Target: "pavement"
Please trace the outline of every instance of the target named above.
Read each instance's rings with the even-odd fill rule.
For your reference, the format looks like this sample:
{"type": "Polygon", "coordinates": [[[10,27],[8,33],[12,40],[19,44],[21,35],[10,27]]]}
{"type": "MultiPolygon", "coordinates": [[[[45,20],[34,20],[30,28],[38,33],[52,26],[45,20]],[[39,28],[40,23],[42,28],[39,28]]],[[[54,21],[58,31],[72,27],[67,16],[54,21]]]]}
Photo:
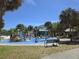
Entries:
{"type": "Polygon", "coordinates": [[[53,54],[40,58],[43,59],[79,59],[79,48],[75,48],[77,49],[74,49],[66,51],[53,54]]]}
{"type": "Polygon", "coordinates": [[[10,43],[12,44],[6,43],[0,43],[0,46],[44,46],[43,42],[41,45],[41,43],[33,44],[22,44],[10,43]]]}

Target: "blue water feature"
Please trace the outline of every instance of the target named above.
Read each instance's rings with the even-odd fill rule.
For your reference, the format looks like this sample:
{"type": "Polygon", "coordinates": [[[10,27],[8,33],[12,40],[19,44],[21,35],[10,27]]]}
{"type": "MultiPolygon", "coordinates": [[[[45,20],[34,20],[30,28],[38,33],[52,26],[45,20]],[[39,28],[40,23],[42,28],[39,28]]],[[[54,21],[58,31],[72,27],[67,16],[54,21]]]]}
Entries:
{"type": "Polygon", "coordinates": [[[10,42],[10,39],[5,40],[7,39],[4,40],[0,40],[0,43],[9,44],[13,43],[16,44],[30,44],[41,43],[45,43],[43,42],[47,39],[45,38],[30,38],[32,39],[28,41],[16,42],[10,42]],[[36,41],[38,42],[35,42],[36,41]]]}

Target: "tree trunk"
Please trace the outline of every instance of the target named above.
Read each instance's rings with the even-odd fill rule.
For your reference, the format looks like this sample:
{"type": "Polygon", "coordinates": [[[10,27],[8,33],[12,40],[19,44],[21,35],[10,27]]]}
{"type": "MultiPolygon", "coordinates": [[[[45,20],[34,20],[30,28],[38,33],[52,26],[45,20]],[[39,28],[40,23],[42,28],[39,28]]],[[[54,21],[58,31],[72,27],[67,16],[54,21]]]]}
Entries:
{"type": "Polygon", "coordinates": [[[0,27],[0,33],[1,35],[1,31],[4,25],[3,18],[4,12],[5,12],[3,8],[1,9],[0,7],[0,24],[1,22],[0,27]]]}
{"type": "Polygon", "coordinates": [[[3,16],[5,12],[6,8],[5,9],[6,5],[6,2],[5,4],[4,0],[3,1],[1,0],[0,3],[0,22],[1,20],[0,29],[0,33],[1,35],[1,31],[4,25],[3,18],[3,16]]]}
{"type": "Polygon", "coordinates": [[[70,37],[72,43],[72,31],[71,30],[72,28],[70,26],[70,37]]]}
{"type": "Polygon", "coordinates": [[[72,43],[72,28],[70,24],[70,39],[72,43]]]}
{"type": "MultiPolygon", "coordinates": [[[[0,9],[0,20],[2,20],[2,11],[0,9]]],[[[0,36],[1,34],[1,26],[0,28],[0,36]]]]}

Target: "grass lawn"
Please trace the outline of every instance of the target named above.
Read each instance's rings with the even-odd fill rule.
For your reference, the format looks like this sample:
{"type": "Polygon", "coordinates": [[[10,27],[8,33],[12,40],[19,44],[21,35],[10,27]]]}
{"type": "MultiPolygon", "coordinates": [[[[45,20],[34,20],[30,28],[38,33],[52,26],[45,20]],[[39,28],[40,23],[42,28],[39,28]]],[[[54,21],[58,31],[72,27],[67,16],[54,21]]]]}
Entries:
{"type": "Polygon", "coordinates": [[[46,48],[42,46],[0,46],[0,59],[38,59],[44,56],[48,55],[52,53],[61,52],[65,50],[67,50],[77,48],[79,47],[79,45],[61,45],[58,47],[50,47],[46,48]]]}

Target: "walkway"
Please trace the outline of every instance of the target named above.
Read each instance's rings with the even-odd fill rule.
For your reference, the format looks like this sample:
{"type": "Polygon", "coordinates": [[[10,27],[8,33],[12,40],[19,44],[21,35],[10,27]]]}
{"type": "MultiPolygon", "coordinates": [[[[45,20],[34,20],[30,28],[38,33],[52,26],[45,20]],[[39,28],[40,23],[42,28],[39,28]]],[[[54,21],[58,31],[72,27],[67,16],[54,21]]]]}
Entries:
{"type": "Polygon", "coordinates": [[[48,56],[41,58],[42,59],[79,59],[79,48],[75,48],[77,49],[74,49],[62,52],[54,54],[52,54],[48,56]]]}

